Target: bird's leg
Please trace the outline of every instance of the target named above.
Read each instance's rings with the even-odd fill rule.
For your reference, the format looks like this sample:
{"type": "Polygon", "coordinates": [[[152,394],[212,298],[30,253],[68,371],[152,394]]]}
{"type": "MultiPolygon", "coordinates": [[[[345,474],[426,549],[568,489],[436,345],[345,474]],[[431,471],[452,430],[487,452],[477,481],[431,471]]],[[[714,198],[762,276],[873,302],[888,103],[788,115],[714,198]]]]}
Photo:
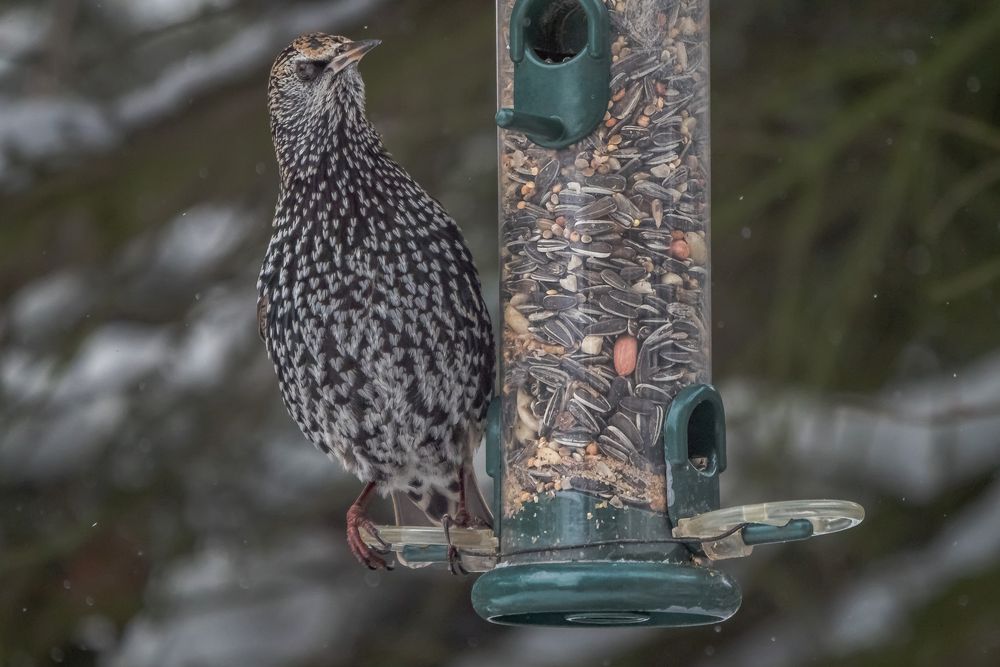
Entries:
{"type": "Polygon", "coordinates": [[[468,509],[465,469],[465,463],[459,469],[458,492],[459,497],[454,520],[455,525],[466,528],[491,527],[490,524],[481,517],[471,513],[468,509]]]}
{"type": "Polygon", "coordinates": [[[459,467],[458,490],[459,495],[456,514],[454,518],[455,524],[462,527],[468,527],[471,522],[471,516],[467,509],[465,479],[465,468],[464,464],[459,467]]]}
{"type": "Polygon", "coordinates": [[[349,508],[346,515],[347,535],[347,540],[350,550],[357,560],[370,569],[375,570],[382,568],[392,570],[391,566],[369,546],[364,541],[359,532],[362,527],[371,534],[386,550],[390,545],[381,538],[373,522],[366,516],[365,509],[369,500],[369,496],[376,486],[374,482],[369,482],[359,496],[349,508]]]}
{"type": "Polygon", "coordinates": [[[446,514],[442,516],[442,525],[449,548],[448,553],[449,568],[453,575],[468,574],[461,562],[461,558],[457,548],[452,544],[450,530],[452,523],[461,527],[468,527],[472,519],[467,507],[465,491],[465,469],[464,464],[459,467],[458,484],[458,500],[456,512],[454,519],[446,514]]]}
{"type": "Polygon", "coordinates": [[[447,555],[448,559],[449,569],[453,575],[468,574],[468,572],[461,563],[461,557],[456,546],[452,543],[450,530],[453,520],[448,514],[444,514],[441,518],[442,527],[448,547],[447,555]]]}

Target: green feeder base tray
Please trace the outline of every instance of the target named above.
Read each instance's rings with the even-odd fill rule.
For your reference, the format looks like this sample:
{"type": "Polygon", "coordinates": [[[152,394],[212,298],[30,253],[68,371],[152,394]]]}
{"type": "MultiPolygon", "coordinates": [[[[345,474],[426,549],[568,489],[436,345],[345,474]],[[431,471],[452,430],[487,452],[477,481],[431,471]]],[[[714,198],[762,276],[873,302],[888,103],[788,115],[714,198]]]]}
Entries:
{"type": "Polygon", "coordinates": [[[581,561],[502,565],[480,577],[472,590],[473,606],[479,615],[492,622],[514,625],[575,626],[642,626],[675,627],[708,624],[724,621],[737,611],[741,602],[741,593],[735,581],[722,572],[697,566],[662,562],[630,561],[581,561]]]}

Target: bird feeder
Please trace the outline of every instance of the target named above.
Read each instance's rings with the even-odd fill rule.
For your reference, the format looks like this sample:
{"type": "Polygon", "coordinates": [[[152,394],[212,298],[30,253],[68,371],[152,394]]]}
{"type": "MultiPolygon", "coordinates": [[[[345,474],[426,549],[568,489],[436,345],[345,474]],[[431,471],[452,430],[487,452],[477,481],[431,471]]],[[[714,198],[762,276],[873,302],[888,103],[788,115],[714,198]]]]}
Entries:
{"type": "MultiPolygon", "coordinates": [[[[500,397],[491,410],[486,469],[494,480],[494,530],[452,529],[450,539],[468,570],[485,571],[473,588],[473,606],[490,621],[515,624],[684,626],[722,621],[737,611],[742,598],[735,580],[710,565],[715,560],[749,555],[754,545],[797,540],[854,526],[864,518],[863,508],[851,502],[827,500],[790,501],[720,509],[719,477],[727,463],[723,402],[711,383],[709,51],[708,0],[498,0],[498,65],[502,348],[500,397]]],[[[446,542],[440,529],[386,528],[380,534],[412,566],[445,559],[446,542]]]]}

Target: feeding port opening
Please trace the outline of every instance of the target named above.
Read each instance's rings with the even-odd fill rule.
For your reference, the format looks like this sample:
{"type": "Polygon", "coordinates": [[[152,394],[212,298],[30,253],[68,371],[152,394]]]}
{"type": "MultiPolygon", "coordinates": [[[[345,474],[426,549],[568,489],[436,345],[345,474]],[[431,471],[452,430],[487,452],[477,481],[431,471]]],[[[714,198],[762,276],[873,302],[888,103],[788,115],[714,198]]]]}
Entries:
{"type": "Polygon", "coordinates": [[[552,1],[536,0],[526,20],[525,31],[526,42],[540,60],[547,63],[561,63],[572,59],[586,47],[588,26],[586,12],[578,0],[560,0],[552,1]]]}
{"type": "Polygon", "coordinates": [[[702,401],[692,410],[688,423],[688,458],[691,465],[702,474],[711,475],[716,472],[718,461],[716,449],[718,423],[715,405],[708,401],[702,401]]]}

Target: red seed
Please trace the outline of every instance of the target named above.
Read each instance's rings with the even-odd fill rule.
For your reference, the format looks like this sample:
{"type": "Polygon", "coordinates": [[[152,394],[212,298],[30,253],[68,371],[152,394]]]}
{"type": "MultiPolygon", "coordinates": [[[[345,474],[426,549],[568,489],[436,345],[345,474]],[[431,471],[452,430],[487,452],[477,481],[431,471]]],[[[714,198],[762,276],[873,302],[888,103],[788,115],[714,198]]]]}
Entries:
{"type": "Polygon", "coordinates": [[[670,246],[670,253],[676,258],[680,260],[687,260],[690,256],[690,247],[686,241],[678,239],[673,241],[670,246]]]}
{"type": "Polygon", "coordinates": [[[623,334],[617,340],[614,347],[613,358],[615,369],[619,376],[626,376],[632,373],[636,369],[637,355],[637,338],[628,334],[623,334]]]}

